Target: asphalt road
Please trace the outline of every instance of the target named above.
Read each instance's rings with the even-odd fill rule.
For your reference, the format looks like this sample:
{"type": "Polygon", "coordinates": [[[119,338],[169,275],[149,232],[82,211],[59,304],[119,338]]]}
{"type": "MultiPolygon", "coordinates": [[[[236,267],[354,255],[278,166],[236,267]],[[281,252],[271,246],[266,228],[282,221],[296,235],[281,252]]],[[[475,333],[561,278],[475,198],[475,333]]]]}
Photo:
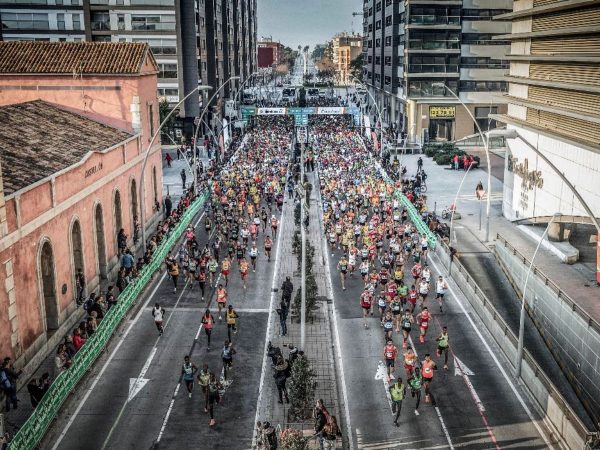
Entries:
{"type": "MultiPolygon", "coordinates": [[[[47,447],[64,450],[85,448],[94,449],[208,448],[250,448],[253,430],[259,382],[262,366],[269,302],[277,245],[276,240],[270,263],[264,254],[259,254],[256,273],[250,271],[247,290],[244,296],[237,264],[232,265],[228,288],[229,300],[240,316],[238,333],[232,336],[237,353],[234,358],[233,381],[224,395],[222,404],[215,406],[216,427],[209,428],[209,416],[204,411],[204,400],[198,385],[190,399],[184,384],[179,382],[184,355],[190,355],[193,363],[200,367],[206,363],[212,371],[222,371],[220,352],[227,335],[225,320],[213,329],[211,351],[207,350],[205,332],[199,328],[202,314],[209,304],[216,320],[214,291],[202,302],[198,284],[192,287],[184,284],[180,276],[178,292],[174,294],[172,282],[165,276],[160,277],[156,287],[143,300],[146,304],[118,335],[106,355],[95,366],[47,436],[47,447]],[[166,310],[164,335],[159,338],[150,309],[158,301],[166,310]],[[143,384],[134,397],[130,385],[138,382],[143,384]]],[[[202,248],[208,237],[200,221],[197,233],[202,248]]],[[[261,250],[264,235],[261,231],[257,243],[261,250]]]]}
{"type": "MultiPolygon", "coordinates": [[[[356,446],[362,449],[407,448],[466,448],[473,449],[506,448],[540,449],[548,447],[520,402],[519,395],[530,410],[534,410],[518,386],[515,394],[500,369],[503,363],[500,354],[491,337],[468,306],[466,299],[461,300],[467,313],[459,307],[455,294],[460,292],[450,279],[452,291],[448,293],[444,312],[440,313],[431,293],[426,303],[434,317],[425,344],[419,344],[417,326],[413,327],[411,338],[420,361],[429,352],[438,365],[431,388],[437,402],[437,409],[424,402],[423,394],[418,416],[414,415],[415,400],[409,396],[403,403],[399,427],[394,426],[391,407],[387,394],[387,384],[377,374],[385,342],[377,314],[369,320],[369,329],[364,329],[359,298],[363,288],[363,282],[358,273],[346,281],[346,291],[342,290],[336,267],[342,251],[328,249],[337,322],[340,333],[341,358],[344,369],[350,424],[356,446]],[[443,361],[435,356],[436,345],[435,340],[444,325],[448,327],[452,352],[449,361],[449,370],[443,370],[443,361]],[[461,370],[456,371],[456,358],[462,361],[461,370]],[[487,349],[478,333],[488,345],[491,351],[487,349]],[[466,314],[473,320],[472,325],[466,314]]],[[[397,360],[396,375],[406,380],[403,364],[397,360]]],[[[402,339],[400,333],[394,333],[393,338],[402,355],[402,339]]],[[[439,273],[433,265],[433,281],[439,273]]],[[[516,384],[508,374],[511,383],[516,384]]]]}

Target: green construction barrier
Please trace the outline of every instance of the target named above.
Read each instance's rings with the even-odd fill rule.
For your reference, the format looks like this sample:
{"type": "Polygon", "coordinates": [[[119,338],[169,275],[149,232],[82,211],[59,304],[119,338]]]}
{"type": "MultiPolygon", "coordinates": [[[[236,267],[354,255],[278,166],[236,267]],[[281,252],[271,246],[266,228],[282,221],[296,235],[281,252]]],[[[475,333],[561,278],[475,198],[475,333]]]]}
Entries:
{"type": "MultiPolygon", "coordinates": [[[[430,248],[434,249],[438,240],[435,235],[423,220],[421,216],[412,203],[399,189],[395,189],[394,195],[406,209],[411,220],[421,235],[426,235],[430,248]]],[[[387,182],[394,184],[394,183],[383,168],[378,163],[379,167],[380,173],[387,182]]]]}
{"type": "Polygon", "coordinates": [[[174,246],[194,217],[201,209],[209,197],[209,193],[205,192],[190,205],[183,215],[180,221],[167,238],[156,250],[150,263],[144,267],[138,277],[130,284],[125,289],[118,298],[118,303],[108,311],[97,330],[76,355],[70,368],[60,373],[50,387],[37,407],[9,444],[9,450],[29,450],[34,448],[41,440],[59,411],[63,403],[103,350],[116,329],[136,299],[149,283],[153,275],[160,267],[169,250],[174,246]]]}

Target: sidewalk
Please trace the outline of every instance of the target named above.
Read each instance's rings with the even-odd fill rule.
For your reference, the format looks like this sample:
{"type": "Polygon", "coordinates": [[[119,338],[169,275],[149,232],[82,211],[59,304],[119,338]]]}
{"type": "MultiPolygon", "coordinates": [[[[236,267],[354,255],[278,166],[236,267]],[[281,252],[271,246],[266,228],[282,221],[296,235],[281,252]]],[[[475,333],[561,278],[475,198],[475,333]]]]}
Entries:
{"type": "MultiPolygon", "coordinates": [[[[4,412],[5,429],[12,436],[16,433],[21,426],[25,423],[33,411],[27,387],[29,380],[25,380],[25,382],[18,392],[19,406],[17,410],[11,409],[9,413],[4,412]]],[[[171,195],[173,200],[174,208],[182,194],[182,188],[180,174],[181,168],[185,165],[185,161],[173,161],[172,168],[168,168],[163,157],[163,192],[166,192],[166,182],[172,183],[175,187],[171,189],[171,195]],[[178,180],[179,182],[176,186],[174,180],[178,180]]],[[[50,375],[51,379],[55,378],[55,348],[44,360],[34,373],[33,378],[39,378],[42,374],[47,373],[50,375]]],[[[100,286],[101,292],[105,292],[109,282],[105,281],[100,286]]],[[[4,411],[4,405],[1,405],[1,411],[4,411]]],[[[83,311],[81,308],[76,311],[83,311]]],[[[82,319],[86,316],[84,314],[82,319]]]]}
{"type": "MultiPolygon", "coordinates": [[[[325,257],[321,243],[318,216],[318,202],[316,194],[316,185],[314,173],[307,174],[313,186],[310,209],[310,222],[307,239],[315,248],[314,265],[313,269],[319,292],[317,308],[313,313],[314,319],[306,323],[306,343],[304,351],[316,373],[317,388],[315,394],[315,399],[322,399],[328,410],[340,420],[339,402],[337,396],[336,375],[333,354],[333,341],[329,317],[329,301],[326,297],[327,288],[325,282],[327,276],[323,262],[325,257]]],[[[301,424],[288,422],[288,403],[279,404],[277,391],[273,377],[269,359],[263,390],[259,399],[259,412],[258,419],[262,421],[270,421],[274,426],[278,425],[282,428],[301,428],[308,437],[313,434],[313,419],[307,419],[301,424]]],[[[301,283],[300,269],[297,265],[297,256],[291,252],[293,236],[295,231],[294,218],[294,202],[287,198],[283,210],[281,231],[277,239],[282,239],[278,289],[286,276],[291,276],[294,287],[292,302],[301,283]]],[[[285,358],[289,354],[287,349],[290,345],[300,347],[300,324],[296,317],[292,317],[290,309],[287,336],[281,336],[278,315],[273,311],[273,324],[271,328],[271,334],[268,338],[274,347],[280,347],[285,358]]],[[[275,308],[279,305],[281,295],[279,289],[275,296],[275,308]]],[[[311,440],[311,448],[318,448],[316,440],[311,440]]],[[[336,448],[342,448],[342,443],[338,439],[336,448]]]]}
{"type": "MultiPolygon", "coordinates": [[[[514,332],[518,332],[519,323],[520,299],[496,260],[493,250],[494,245],[503,245],[496,238],[497,232],[530,259],[537,245],[513,224],[502,216],[502,183],[496,178],[492,176],[492,187],[490,223],[490,243],[485,243],[485,202],[479,202],[475,196],[474,188],[480,179],[486,185],[487,172],[476,170],[468,173],[456,205],[461,218],[454,221],[451,245],[457,249],[460,260],[514,332]],[[481,230],[479,230],[479,217],[480,205],[482,214],[481,223],[481,230]]],[[[596,309],[596,317],[600,317],[600,305],[593,301],[600,293],[600,289],[590,282],[582,264],[569,265],[561,263],[557,257],[550,252],[541,248],[536,257],[534,264],[543,271],[569,295],[585,308],[584,303],[589,305],[588,313],[592,315],[592,310],[596,309]]],[[[525,346],[580,418],[589,424],[589,418],[575,392],[536,328],[530,317],[526,314],[524,342],[525,346]]],[[[428,174],[427,183],[427,203],[429,211],[433,211],[437,202],[437,215],[448,205],[452,204],[464,172],[449,170],[434,163],[431,158],[423,157],[424,170],[428,174]]],[[[418,156],[406,155],[401,163],[407,166],[409,177],[415,174],[418,156]]]]}

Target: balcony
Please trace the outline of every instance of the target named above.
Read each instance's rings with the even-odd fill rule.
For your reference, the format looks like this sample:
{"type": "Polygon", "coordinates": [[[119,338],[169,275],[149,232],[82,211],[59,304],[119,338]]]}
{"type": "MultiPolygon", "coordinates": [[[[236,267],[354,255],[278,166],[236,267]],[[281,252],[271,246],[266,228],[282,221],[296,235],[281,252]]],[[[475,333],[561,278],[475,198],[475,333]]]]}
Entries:
{"type": "Polygon", "coordinates": [[[460,75],[459,64],[409,64],[407,67],[407,72],[410,74],[436,73],[445,74],[450,74],[458,76],[460,75]]]}
{"type": "Polygon", "coordinates": [[[409,25],[425,26],[446,25],[444,26],[453,25],[460,27],[461,23],[461,16],[429,15],[411,15],[410,18],[409,25]]]}
{"type": "Polygon", "coordinates": [[[91,21],[91,27],[92,31],[111,31],[110,22],[106,21],[91,21]]]}
{"type": "Polygon", "coordinates": [[[408,44],[408,50],[455,50],[460,51],[461,45],[459,40],[435,40],[435,41],[423,39],[409,39],[408,44]]]}
{"type": "Polygon", "coordinates": [[[137,31],[175,31],[175,23],[171,22],[166,23],[132,23],[132,30],[137,31]]]}

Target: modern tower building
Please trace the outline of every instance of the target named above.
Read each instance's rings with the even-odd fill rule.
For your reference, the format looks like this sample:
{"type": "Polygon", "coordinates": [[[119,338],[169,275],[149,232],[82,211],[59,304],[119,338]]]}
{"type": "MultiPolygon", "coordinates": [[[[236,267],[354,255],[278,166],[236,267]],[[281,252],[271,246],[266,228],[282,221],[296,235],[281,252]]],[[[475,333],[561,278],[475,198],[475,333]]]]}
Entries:
{"type": "Polygon", "coordinates": [[[498,96],[507,89],[503,78],[507,68],[504,57],[508,49],[508,41],[492,39],[496,35],[506,33],[511,25],[507,22],[492,20],[493,16],[512,10],[512,0],[500,0],[496,2],[484,2],[473,0],[364,0],[364,80],[379,105],[385,125],[394,125],[416,141],[439,140],[452,140],[476,133],[476,127],[466,110],[454,96],[451,89],[468,108],[482,129],[492,128],[496,125],[487,118],[489,113],[500,113],[506,111],[506,101],[498,96]]]}

